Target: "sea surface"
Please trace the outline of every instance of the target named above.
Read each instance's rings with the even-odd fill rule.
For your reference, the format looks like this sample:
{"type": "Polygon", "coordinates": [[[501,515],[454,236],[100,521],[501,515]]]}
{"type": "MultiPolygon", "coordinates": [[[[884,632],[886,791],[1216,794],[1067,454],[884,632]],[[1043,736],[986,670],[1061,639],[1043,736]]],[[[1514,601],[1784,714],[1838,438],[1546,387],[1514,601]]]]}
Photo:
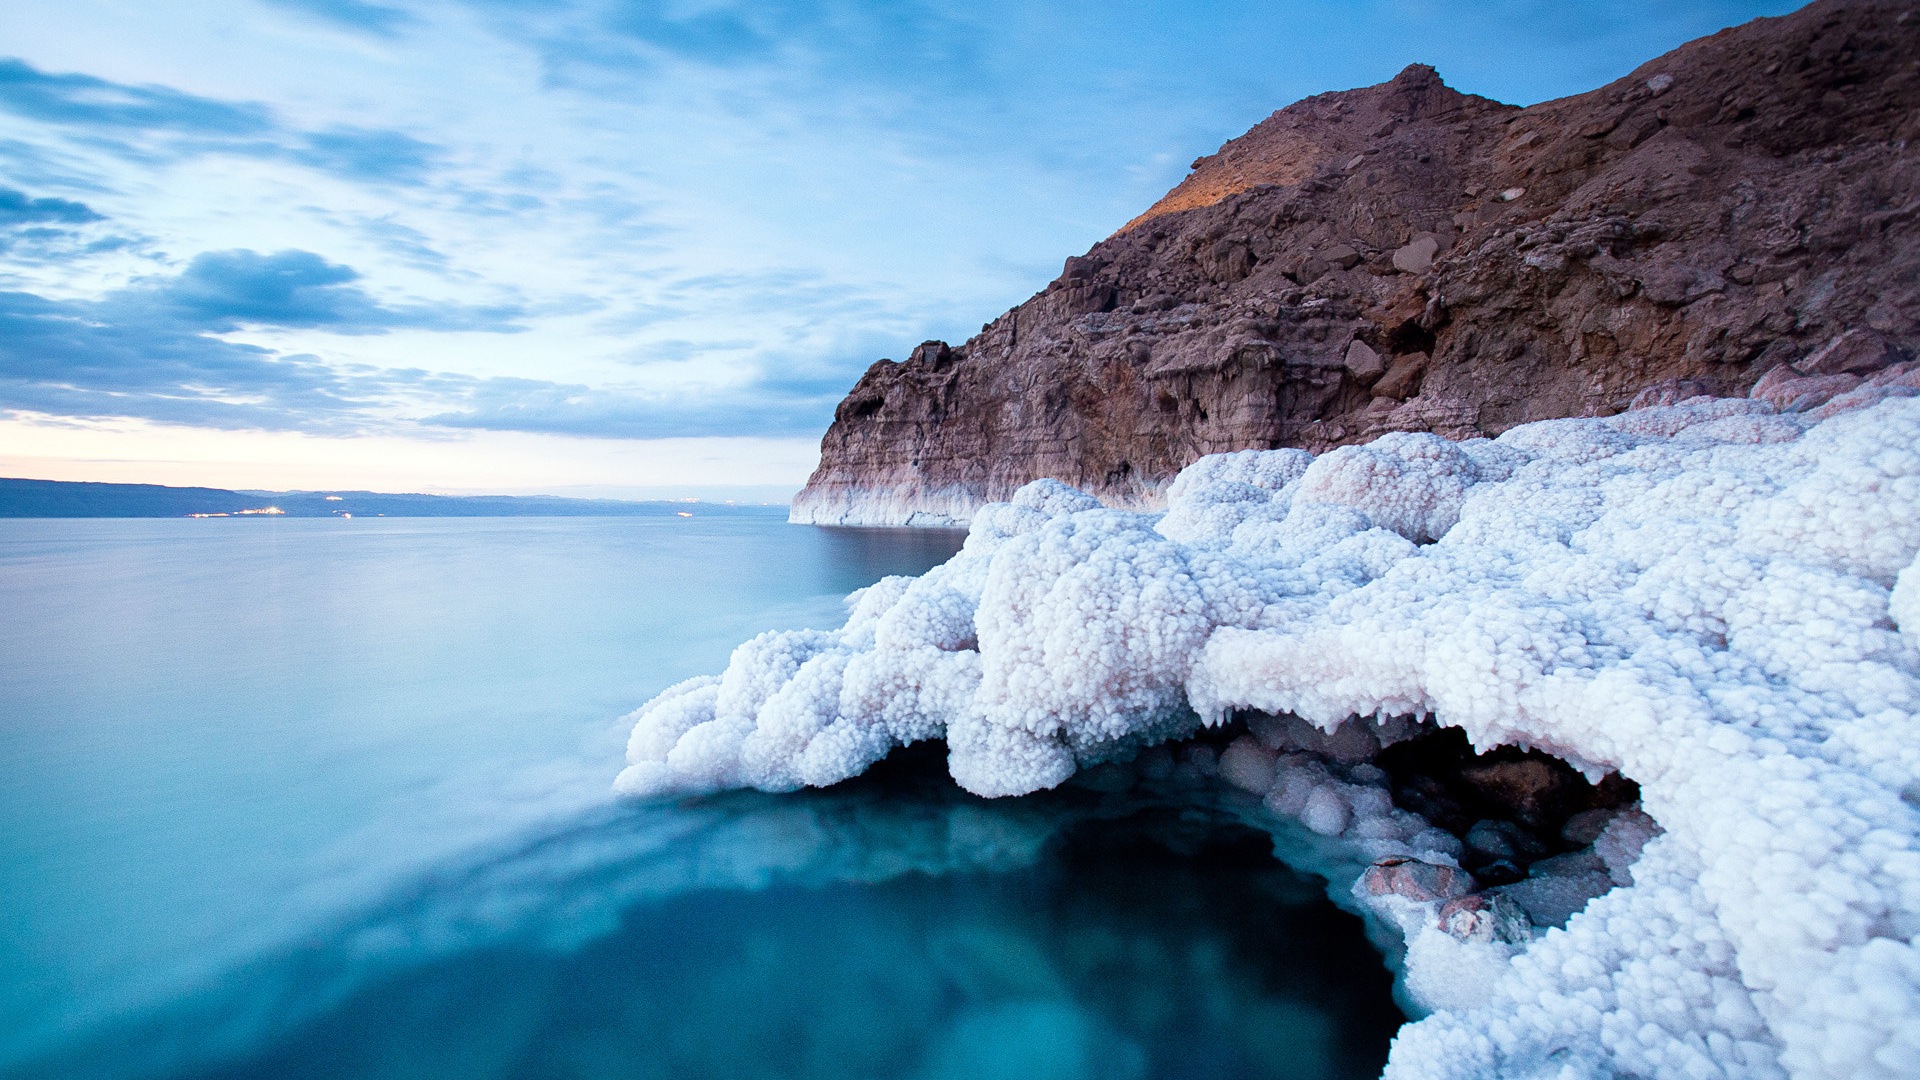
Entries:
{"type": "Polygon", "coordinates": [[[722,669],[733,646],[763,630],[840,624],[843,595],[887,575],[920,573],[958,549],[957,533],[792,527],[778,510],[702,507],[624,518],[0,520],[0,1076],[43,1077],[1334,1077],[1376,1074],[1399,1015],[1358,920],[1329,904],[1318,881],[1274,862],[1266,836],[1189,807],[1121,802],[1076,788],[1024,800],[980,801],[943,780],[938,746],[903,752],[863,779],[828,790],[635,806],[608,795],[627,735],[622,716],[674,681],[722,669]]]}

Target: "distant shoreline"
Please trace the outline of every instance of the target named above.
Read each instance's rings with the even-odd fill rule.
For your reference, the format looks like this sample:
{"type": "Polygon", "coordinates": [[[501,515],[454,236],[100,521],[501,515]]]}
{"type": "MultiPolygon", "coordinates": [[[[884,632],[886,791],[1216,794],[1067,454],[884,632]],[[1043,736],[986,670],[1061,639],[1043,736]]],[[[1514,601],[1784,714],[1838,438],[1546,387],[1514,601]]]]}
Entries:
{"type": "Polygon", "coordinates": [[[538,496],[463,496],[357,491],[264,491],[154,485],[0,478],[0,518],[143,518],[254,517],[345,518],[357,516],[418,517],[508,517],[672,516],[698,509],[702,512],[769,509],[785,510],[785,503],[688,499],[639,501],[538,496]]]}

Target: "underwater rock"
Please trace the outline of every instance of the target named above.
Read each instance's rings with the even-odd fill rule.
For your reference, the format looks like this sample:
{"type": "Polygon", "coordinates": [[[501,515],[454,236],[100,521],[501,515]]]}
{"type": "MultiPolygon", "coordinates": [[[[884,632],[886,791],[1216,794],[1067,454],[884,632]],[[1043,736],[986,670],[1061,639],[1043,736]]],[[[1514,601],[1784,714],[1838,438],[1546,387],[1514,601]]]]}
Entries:
{"type": "Polygon", "coordinates": [[[1456,939],[1469,942],[1523,944],[1533,939],[1533,925],[1526,911],[1516,902],[1504,894],[1492,892],[1478,892],[1452,898],[1441,906],[1438,916],[1438,926],[1456,939]]]}
{"type": "Polygon", "coordinates": [[[1449,899],[1471,891],[1474,885],[1472,877],[1456,867],[1436,864],[1401,856],[1389,856],[1376,860],[1361,878],[1361,885],[1367,893],[1375,896],[1396,895],[1418,902],[1449,899]]]}

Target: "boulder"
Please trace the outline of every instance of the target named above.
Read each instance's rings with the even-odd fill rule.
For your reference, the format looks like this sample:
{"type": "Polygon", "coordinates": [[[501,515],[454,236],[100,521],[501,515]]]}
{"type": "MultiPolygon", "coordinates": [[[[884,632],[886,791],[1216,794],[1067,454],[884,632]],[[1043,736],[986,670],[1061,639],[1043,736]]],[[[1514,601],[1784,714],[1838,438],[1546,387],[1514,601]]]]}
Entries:
{"type": "Polygon", "coordinates": [[[1564,764],[1536,755],[1508,760],[1497,760],[1463,769],[1460,778],[1487,802],[1499,807],[1516,820],[1536,828],[1557,822],[1587,787],[1580,775],[1564,764]]]}
{"type": "Polygon", "coordinates": [[[1419,392],[1430,358],[1426,353],[1415,353],[1396,357],[1385,373],[1371,388],[1375,397],[1402,400],[1416,396],[1419,392]]]}
{"type": "Polygon", "coordinates": [[[1359,339],[1355,339],[1349,345],[1344,355],[1343,364],[1346,371],[1361,385],[1370,385],[1377,381],[1387,370],[1387,364],[1375,350],[1359,339]]]}
{"type": "Polygon", "coordinates": [[[1423,274],[1430,270],[1440,245],[1436,237],[1430,234],[1424,234],[1396,250],[1391,258],[1395,268],[1403,273],[1416,274],[1423,274]]]}
{"type": "Polygon", "coordinates": [[[1474,888],[1472,875],[1456,867],[1432,863],[1401,856],[1388,856],[1377,860],[1362,874],[1361,887],[1365,893],[1373,896],[1396,895],[1418,902],[1444,900],[1463,895],[1474,888]]]}
{"type": "Polygon", "coordinates": [[[1533,924],[1526,912],[1517,902],[1501,894],[1490,892],[1468,893],[1448,900],[1439,909],[1437,924],[1445,932],[1462,941],[1486,943],[1525,944],[1533,938],[1533,924]]]}
{"type": "Polygon", "coordinates": [[[1895,345],[1870,329],[1852,328],[1838,335],[1801,361],[1792,366],[1806,375],[1862,375],[1874,373],[1901,361],[1903,357],[1895,345]]]}

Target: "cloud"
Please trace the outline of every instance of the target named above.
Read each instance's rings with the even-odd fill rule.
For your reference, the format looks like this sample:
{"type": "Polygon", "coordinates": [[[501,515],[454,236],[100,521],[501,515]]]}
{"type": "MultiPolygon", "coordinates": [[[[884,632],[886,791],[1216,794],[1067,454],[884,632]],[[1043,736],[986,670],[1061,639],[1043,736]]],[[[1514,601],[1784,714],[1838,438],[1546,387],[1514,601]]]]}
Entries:
{"type": "MultiPolygon", "coordinates": [[[[88,143],[142,164],[216,153],[292,162],[361,182],[420,184],[445,155],[441,147],[396,130],[340,125],[318,130],[300,130],[286,126],[269,106],[252,102],[232,102],[190,94],[164,86],[123,84],[84,74],[44,72],[18,59],[0,59],[0,110],[45,125],[80,132],[88,143]]],[[[0,157],[14,156],[0,146],[0,157]]]]}
{"type": "Polygon", "coordinates": [[[0,292],[0,408],[77,416],[125,416],[226,428],[329,429],[374,424],[415,400],[463,400],[482,380],[411,369],[339,368],[308,354],[287,354],[214,336],[253,327],[320,330],[344,334],[380,334],[396,329],[518,331],[516,308],[386,303],[365,292],[359,272],[308,251],[289,250],[266,254],[243,249],[199,254],[177,274],[142,279],[95,300],[54,300],[25,292],[0,292]]]}
{"type": "Polygon", "coordinates": [[[288,155],[295,161],[338,175],[369,181],[418,182],[443,155],[441,148],[399,132],[388,130],[375,130],[343,126],[305,135],[301,144],[290,149],[288,155]]]}
{"type": "Polygon", "coordinates": [[[345,334],[377,334],[400,328],[513,332],[524,328],[513,320],[522,313],[513,306],[389,305],[376,300],[359,285],[362,274],[348,266],[332,263],[315,253],[292,249],[266,254],[242,249],[197,254],[180,274],[141,280],[96,302],[95,309],[118,321],[165,323],[196,332],[226,333],[250,326],[325,330],[345,334]]]}
{"type": "Polygon", "coordinates": [[[37,197],[13,188],[0,186],[0,254],[17,266],[34,264],[69,263],[94,255],[144,246],[144,241],[135,237],[108,234],[98,226],[108,218],[82,202],[54,197],[37,197]]]}
{"type": "Polygon", "coordinates": [[[447,271],[451,262],[448,256],[433,246],[430,239],[425,233],[387,217],[383,217],[363,222],[358,228],[383,250],[414,267],[440,273],[447,271]]]}
{"type": "Polygon", "coordinates": [[[56,300],[21,291],[0,292],[0,410],[77,417],[126,417],[227,429],[303,430],[335,433],[429,427],[635,438],[720,434],[800,435],[817,431],[830,415],[846,381],[787,376],[737,388],[676,393],[628,386],[598,387],[524,378],[486,378],[420,369],[336,365],[309,354],[288,354],[215,336],[258,327],[372,335],[398,329],[516,331],[516,309],[385,303],[365,291],[358,271],[309,251],[289,250],[265,254],[242,249],[202,253],[177,273],[142,279],[95,300],[56,300]]]}
{"type": "Polygon", "coordinates": [[[414,17],[402,10],[359,0],[265,0],[272,5],[296,11],[345,28],[385,37],[395,37],[400,30],[414,22],[414,17]]]}
{"type": "Polygon", "coordinates": [[[105,217],[81,202],[51,197],[32,197],[21,191],[0,186],[0,229],[40,223],[74,225],[103,221],[105,217]]]}
{"type": "Polygon", "coordinates": [[[226,342],[178,325],[150,322],[115,322],[93,304],[55,301],[22,292],[0,292],[0,408],[72,416],[126,416],[222,428],[324,427],[343,413],[361,411],[373,404],[372,396],[311,356],[278,357],[257,346],[226,342]]]}
{"type": "Polygon", "coordinates": [[[160,86],[129,86],[82,74],[55,74],[43,72],[17,59],[0,59],[0,108],[26,118],[49,124],[124,131],[164,131],[232,137],[256,137],[273,133],[277,126],[268,107],[253,103],[231,103],[197,96],[160,86]]]}
{"type": "Polygon", "coordinates": [[[672,394],[617,388],[599,388],[522,379],[496,378],[476,381],[463,391],[458,408],[421,417],[420,424],[450,428],[637,439],[721,435],[791,436],[816,434],[822,430],[845,389],[844,379],[824,393],[790,393],[762,381],[739,388],[672,394]]]}

